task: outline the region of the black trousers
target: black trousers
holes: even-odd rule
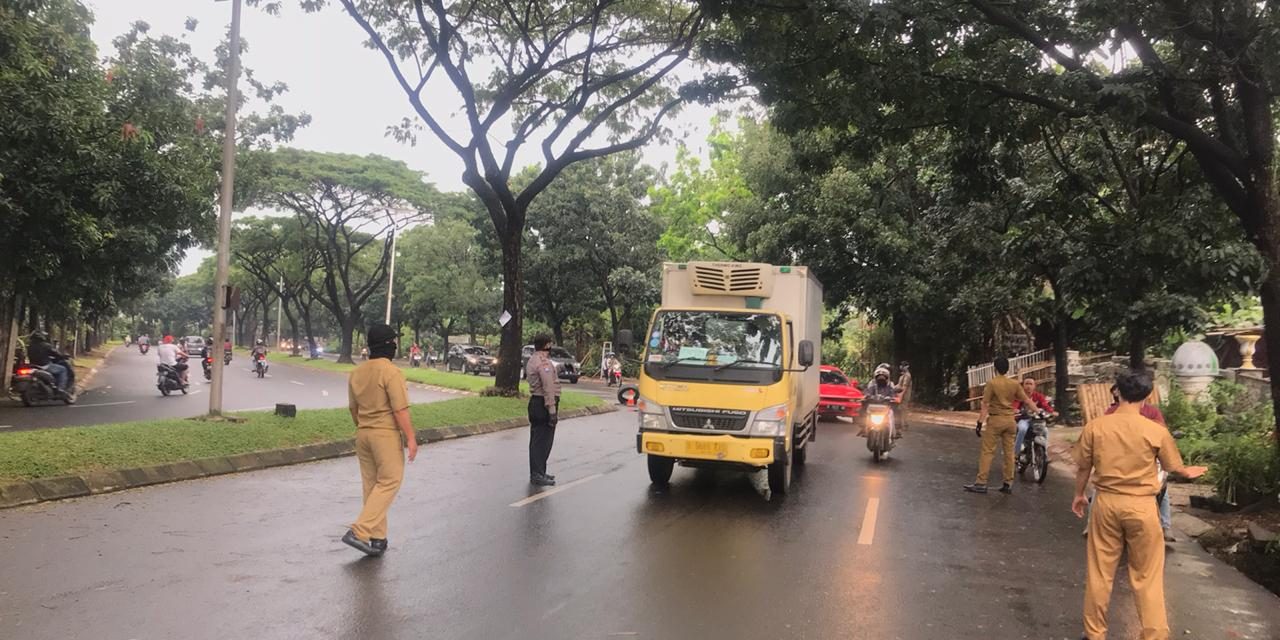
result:
[[[529,454],[530,472],[531,476],[546,473],[548,459],[553,446],[555,431],[555,427],[550,424],[551,415],[546,406],[544,397],[531,395],[528,407],[528,415],[531,429],[530,434]],[[556,398],[556,405],[558,413],[559,398]]]

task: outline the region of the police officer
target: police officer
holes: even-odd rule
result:
[[[1157,459],[1167,473],[1194,479],[1204,473],[1204,467],[1185,467],[1169,430],[1140,414],[1143,402],[1152,392],[1152,381],[1146,373],[1129,371],[1121,374],[1116,381],[1121,404],[1113,414],[1100,417],[1087,424],[1076,446],[1077,478],[1072,510],[1079,517],[1083,517],[1088,503],[1084,493],[1092,475],[1096,493],[1089,523],[1086,559],[1086,580],[1083,620],[1086,640],[1105,640],[1107,633],[1107,614],[1115,572],[1122,553],[1127,549],[1128,571],[1136,600],[1143,640],[1164,640],[1170,637],[1164,598],[1164,544],[1155,496],[1162,489],[1156,466]]]
[[[529,461],[530,465],[530,483],[536,486],[551,486],[555,484],[555,477],[546,473],[548,459],[554,442],[555,428],[558,422],[558,408],[560,387],[554,362],[550,358],[550,350],[554,343],[551,335],[541,334],[533,338],[534,353],[526,363],[525,376],[529,383],[531,395],[528,410],[530,425]]]
[[[372,357],[352,370],[349,381],[349,409],[356,428],[356,453],[359,463],[363,487],[363,507],[356,521],[342,539],[344,543],[371,556],[379,556],[387,550],[387,514],[402,482],[405,460],[404,447],[407,442],[409,463],[417,457],[418,445],[410,417],[406,382],[403,373],[390,361],[396,352],[397,331],[388,325],[378,324],[370,327],[367,336]]]

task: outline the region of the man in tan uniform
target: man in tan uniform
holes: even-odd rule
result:
[[[551,486],[555,484],[555,477],[546,473],[548,459],[554,442],[555,428],[558,422],[558,407],[560,388],[555,363],[550,360],[549,353],[554,343],[550,336],[542,334],[533,338],[534,352],[526,364],[525,376],[529,384],[531,396],[528,407],[530,426],[529,460],[530,464],[530,483],[536,486]]]
[[[998,442],[1003,448],[1003,484],[1000,492],[1007,494],[1012,494],[1012,483],[1015,472],[1015,455],[1014,446],[1017,430],[1013,405],[1014,401],[1031,402],[1026,393],[1018,382],[1008,377],[1010,362],[1003,356],[998,356],[993,363],[996,375],[986,384],[978,425],[978,433],[983,441],[975,483],[963,486],[966,491],[983,494],[987,493],[987,480]]]
[[[362,477],[364,502],[362,511],[343,538],[343,542],[371,556],[378,556],[387,550],[387,513],[401,485],[405,465],[404,447],[407,442],[409,462],[415,460],[418,449],[415,433],[411,423],[406,382],[402,372],[391,361],[396,352],[396,331],[387,324],[370,326],[368,337],[371,358],[352,370],[349,380],[349,404],[351,415],[356,427],[356,452]]]
[[[1107,614],[1115,572],[1122,553],[1128,548],[1128,570],[1142,627],[1142,640],[1168,640],[1170,632],[1164,601],[1164,542],[1155,498],[1161,487],[1156,468],[1157,459],[1168,473],[1193,478],[1204,474],[1204,467],[1184,467],[1170,431],[1140,414],[1143,401],[1152,393],[1151,377],[1141,372],[1125,372],[1116,379],[1122,402],[1114,413],[1095,419],[1086,426],[1074,451],[1078,467],[1072,512],[1083,518],[1088,502],[1084,493],[1091,476],[1097,491],[1088,528],[1086,582],[1083,617],[1086,640],[1105,640],[1107,633]]]

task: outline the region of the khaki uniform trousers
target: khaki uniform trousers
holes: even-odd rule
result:
[[[1129,578],[1136,598],[1137,612],[1142,628],[1141,640],[1167,640],[1170,636],[1165,604],[1164,585],[1165,550],[1157,503],[1151,495],[1137,496],[1098,491],[1092,505],[1089,523],[1086,557],[1087,571],[1083,614],[1085,635],[1091,640],[1105,640],[1107,632],[1107,615],[1115,573],[1123,551],[1127,550]]]
[[[387,513],[401,485],[405,463],[401,432],[399,430],[363,428],[357,430],[355,449],[360,468],[363,485],[363,508],[357,520],[351,527],[356,537],[364,541],[387,538]]]
[[[996,449],[998,444],[1003,445],[1003,466],[1002,470],[1004,483],[1012,484],[1015,474],[1015,458],[1014,445],[1017,429],[1013,416],[989,416],[988,423],[983,430],[981,441],[982,445],[976,484],[986,485]]]

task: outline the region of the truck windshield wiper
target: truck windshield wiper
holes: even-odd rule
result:
[[[664,371],[668,369],[672,366],[683,362],[694,361],[705,361],[705,358],[695,357],[684,357],[673,360],[660,363],[660,365]]]
[[[744,359],[738,360],[718,366],[714,370],[715,373],[735,366],[741,364],[759,364],[774,365],[774,363],[755,360]]]

